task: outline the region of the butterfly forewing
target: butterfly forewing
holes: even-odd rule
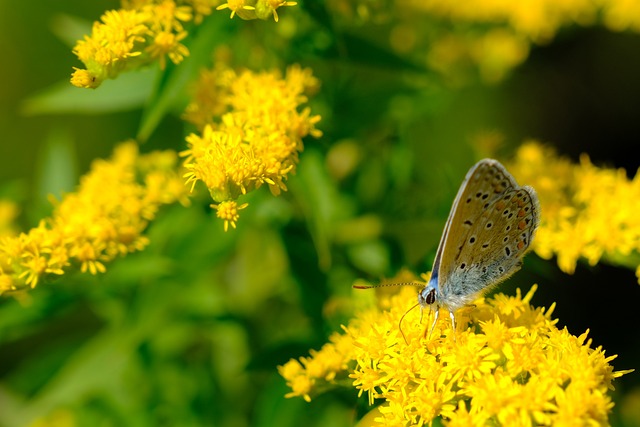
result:
[[[442,303],[452,308],[456,308],[470,302],[478,292],[506,278],[520,268],[522,255],[528,249],[539,220],[538,198],[531,187],[519,187],[514,179],[501,164],[494,160],[487,159],[477,163],[469,172],[459,191],[452,208],[438,252],[434,269],[438,267],[438,282]]]

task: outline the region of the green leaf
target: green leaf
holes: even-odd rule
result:
[[[52,17],[50,25],[52,32],[62,41],[68,46],[72,48],[76,45],[77,41],[83,39],[85,35],[91,34],[92,28],[92,22],[85,19],[65,14],[57,14]]]
[[[31,116],[47,114],[99,114],[136,109],[142,106],[148,98],[152,88],[152,84],[156,70],[152,68],[146,68],[139,71],[124,73],[115,80],[106,80],[98,90],[83,89],[72,86],[69,81],[60,82],[25,100],[21,106],[21,113],[27,116]]]
[[[335,227],[339,219],[344,218],[350,214],[352,210],[341,195],[330,178],[325,167],[322,155],[314,150],[306,150],[297,169],[297,176],[291,180],[289,186],[304,213],[318,256],[320,268],[325,271],[331,266],[331,244]]]

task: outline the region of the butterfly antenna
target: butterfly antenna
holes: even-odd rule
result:
[[[403,331],[402,327],[402,323],[405,317],[408,313],[419,305],[419,303],[417,303],[414,305],[405,312],[402,316],[399,321],[399,325],[398,326],[401,333],[405,342],[407,345],[409,344]]]
[[[374,284],[356,283],[351,286],[355,289],[368,289],[384,287],[405,286],[409,285],[419,287],[424,287],[426,283],[417,281],[410,281],[406,282],[386,283]]]
[[[407,282],[384,283],[376,284],[360,283],[356,283],[351,286],[355,289],[368,289],[384,287],[401,286],[409,286],[424,287],[426,283],[418,281],[405,281]],[[402,323],[405,317],[408,313],[419,305],[419,303],[416,303],[404,313],[400,319],[399,324],[399,329],[402,335],[404,340],[407,345],[409,344],[405,334],[402,328]],[[422,318],[422,311],[421,313],[421,320]]]

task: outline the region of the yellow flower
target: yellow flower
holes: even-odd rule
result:
[[[215,69],[202,72],[195,93],[195,100],[187,107],[184,117],[202,129],[202,134],[193,133],[186,138],[188,147],[181,155],[185,156],[186,181],[192,190],[199,180],[206,185],[214,201],[220,203],[232,201],[266,183],[274,196],[287,189],[285,182],[289,174],[295,173],[299,153],[303,148],[302,139],[308,135],[318,138],[323,134],[315,126],[320,120],[320,116],[313,116],[307,106],[300,113],[297,108],[308,100],[304,94],[317,88],[318,83],[309,70],[295,66],[289,67],[284,78],[277,71],[257,73],[249,71],[236,72],[219,65]],[[230,223],[233,228],[237,221],[237,212],[230,214],[218,207],[218,216],[225,220],[225,231]]]
[[[258,0],[256,4],[256,15],[259,19],[263,19],[265,20],[272,16],[277,23],[279,19],[276,9],[283,6],[294,6],[298,3],[294,1],[276,0]]]
[[[166,65],[167,56],[175,65],[179,63],[190,54],[188,48],[179,42],[188,36],[182,23],[194,20],[200,23],[204,14],[210,14],[214,5],[212,0],[193,0],[182,5],[173,0],[124,0],[122,9],[107,11],[101,18],[101,22],[95,22],[90,36],[86,36],[76,44],[73,51],[85,65],[86,69],[75,68],[71,81],[75,86],[85,88],[96,88],[106,79],[116,78],[120,73],[157,61],[163,69]]]
[[[17,217],[19,213],[19,208],[17,204],[13,201],[0,199],[0,237],[7,236],[11,236],[16,234],[14,221]]]
[[[410,57],[415,63],[426,62],[430,68],[440,72],[449,83],[459,85],[476,76],[475,67],[485,82],[493,83],[502,79],[514,68],[526,60],[532,45],[544,45],[550,43],[563,28],[603,24],[612,30],[640,32],[640,6],[637,1],[629,0],[602,1],[596,0],[552,0],[518,1],[472,0],[465,1],[449,0],[399,0],[391,2],[375,1],[359,2],[339,0],[326,2],[333,20],[343,28],[371,23],[375,38],[378,42],[387,36],[389,45],[399,54]],[[394,23],[386,33],[379,23]]]
[[[204,17],[210,15],[213,11],[221,2],[221,0],[188,0],[186,3],[190,4],[193,10],[194,16],[194,23],[197,25],[201,23]]]
[[[457,312],[458,331],[452,331],[447,316],[441,316],[433,335],[426,338],[420,312],[406,312],[416,301],[416,290],[404,289],[397,295],[380,299],[380,308],[369,309],[357,315],[344,329],[345,333],[332,337],[328,343],[310,357],[291,361],[278,369],[293,390],[286,397],[301,396],[308,400],[325,389],[345,383],[341,379],[348,375],[359,394],[368,393],[370,405],[376,400],[382,400],[376,422],[386,425],[430,425],[434,418],[440,417],[446,425],[482,425],[489,419],[503,425],[558,425],[571,417],[579,425],[600,425],[606,423],[611,400],[607,393],[614,379],[630,371],[614,371],[609,363],[615,356],[606,358],[601,347],[593,349],[585,334],[579,337],[572,336],[566,329],[558,330],[549,310],[531,307],[528,303],[536,289],[535,285],[524,298],[518,289],[516,297],[499,296],[479,299],[473,305]],[[405,314],[401,333],[399,322]]]
[[[77,69],[73,74],[71,82],[80,87],[98,87],[103,80],[117,76],[126,66],[130,58],[139,56],[141,52],[139,45],[143,43],[149,30],[145,23],[148,19],[147,13],[132,10],[112,10],[105,13],[101,18],[102,22],[94,22],[91,36],[87,36],[77,43],[73,51],[86,66],[86,70]]]
[[[640,3],[633,1],[602,1],[602,9],[603,21],[608,28],[615,31],[621,31],[630,30],[636,32],[640,32]]]
[[[229,9],[231,12],[230,18],[232,18],[236,15],[245,20],[260,19],[265,20],[272,16],[277,23],[278,21],[278,15],[276,9],[283,6],[293,6],[298,4],[294,1],[276,0],[229,0],[216,8],[218,10]]]
[[[73,85],[80,88],[94,88],[98,87],[100,82],[98,82],[97,78],[88,71],[89,70],[79,69],[73,66],[74,71],[70,80]]]
[[[458,402],[458,406],[455,415],[455,417],[451,417],[449,421],[446,425],[449,427],[457,427],[480,426],[486,425],[488,420],[487,416],[481,412],[469,412],[466,403],[462,400]]]
[[[112,159],[95,161],[90,172],[82,178],[78,191],[64,195],[61,201],[54,201],[54,211],[51,218],[40,221],[38,226],[15,237],[6,237],[0,240],[0,293],[35,286],[54,275],[61,275],[76,267],[82,272],[98,273],[106,270],[106,263],[121,255],[141,250],[149,243],[143,233],[149,221],[153,219],[160,205],[185,200],[188,192],[177,170],[178,158],[176,153],[168,152],[139,155],[135,143],[124,143],[116,149]]]
[[[81,263],[80,271],[84,273],[88,271],[95,276],[98,272],[103,273],[107,270],[105,266],[100,260],[99,262],[100,255],[104,250],[104,243],[91,243],[87,241],[81,244],[77,244],[70,250],[70,255]],[[105,256],[102,256],[102,258],[109,259]]]
[[[486,82],[493,83],[501,81],[509,71],[526,60],[529,53],[529,45],[523,38],[503,29],[495,29],[487,32],[476,40],[471,42],[470,51],[470,55],[478,66],[483,79]]]
[[[156,33],[152,43],[146,48],[146,50],[152,58],[158,58],[162,69],[166,67],[166,56],[168,56],[172,62],[176,64],[181,62],[185,57],[189,55],[189,50],[179,42],[187,36],[187,32],[183,31],[177,34],[167,31],[161,31]]]
[[[256,19],[255,12],[255,0],[228,0],[227,2],[221,5],[216,8],[217,10],[230,9],[231,13],[230,18],[232,18],[236,15],[243,19],[247,20]]]
[[[235,201],[226,201],[216,205],[212,203],[211,207],[216,209],[217,213],[217,217],[224,220],[224,230],[227,231],[230,224],[234,228],[236,228],[236,224],[239,218],[238,211],[243,209],[248,206],[247,202],[239,206]]]
[[[216,119],[224,114],[227,110],[228,106],[225,99],[228,95],[230,80],[235,79],[235,73],[230,69],[219,67],[211,69],[201,69],[198,80],[193,86],[192,93],[192,101],[187,107],[184,114],[184,118],[190,122],[196,124],[201,130],[207,124],[213,124]]]
[[[568,274],[574,272],[578,259],[583,258],[592,266],[603,258],[638,269],[639,265],[634,260],[634,254],[640,251],[640,217],[636,214],[640,208],[640,174],[630,181],[623,169],[598,168],[591,163],[587,155],[582,155],[579,165],[558,156],[553,150],[531,140],[520,147],[509,167],[517,179],[527,182],[535,188],[539,196],[541,209],[544,213],[533,247],[537,254],[547,259],[556,254],[559,267]],[[612,211],[611,206],[617,206]]]
[[[150,16],[150,27],[159,31],[169,31],[173,30],[177,32],[182,32],[183,30],[182,22],[186,22],[191,21],[193,17],[191,6],[178,6],[174,0],[158,0],[156,1],[149,1],[143,8],[149,12]]]
[[[462,3],[451,0],[402,0],[397,3],[399,7],[428,14],[432,16],[449,19],[460,24],[471,23],[509,27],[517,34],[521,34],[537,43],[544,43],[550,41],[561,27],[575,23],[586,25],[592,23],[597,15],[597,3],[590,0],[542,0],[534,2],[510,2],[475,0]]]

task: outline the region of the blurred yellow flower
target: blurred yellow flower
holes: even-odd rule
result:
[[[456,85],[464,83],[478,72],[481,79],[488,83],[495,83],[503,79],[511,70],[525,61],[533,44],[542,45],[550,43],[563,28],[575,26],[590,26],[601,24],[614,31],[631,31],[640,32],[640,4],[635,0],[547,0],[525,1],[481,0],[458,1],[454,0],[400,0],[392,2],[376,1],[356,2],[344,0],[327,0],[327,5],[335,22],[345,28],[371,23],[376,26],[376,43],[380,42],[386,24],[394,23],[387,35],[389,46],[397,53],[409,56],[417,63],[423,62],[431,69],[440,72],[447,82]]]
[[[64,195],[61,201],[53,200],[54,211],[51,217],[43,220],[34,228],[17,236],[0,238],[0,293],[35,286],[52,275],[61,275],[70,270],[76,269],[93,274],[106,271],[105,264],[118,256],[143,249],[149,241],[143,234],[148,222],[154,218],[160,205],[178,201],[188,203],[188,190],[178,172],[178,155],[174,152],[167,151],[140,155],[135,143],[129,142],[118,146],[111,160],[94,160],[91,171],[82,178],[77,192]]]
[[[430,66],[442,72],[445,76],[453,74],[453,78],[467,67],[469,63],[476,65],[483,80],[489,83],[494,83],[503,79],[511,70],[525,61],[528,56],[531,44],[545,44],[551,42],[561,28],[573,25],[593,25],[597,21],[600,4],[597,0],[543,0],[532,2],[520,2],[476,0],[469,2],[458,2],[454,0],[400,0],[397,6],[406,10],[412,10],[414,14],[406,14],[411,22],[417,16],[427,17],[445,24],[444,28],[429,45],[434,47],[428,49],[428,62]],[[447,46],[454,46],[452,50],[453,54],[446,52]],[[426,33],[426,37],[432,37],[432,33]],[[453,26],[445,26],[448,22]]]
[[[45,416],[37,418],[33,422],[29,424],[29,427],[74,427],[79,425],[78,421],[72,411],[68,409],[59,408],[52,411]]]
[[[166,68],[166,55],[175,64],[180,63],[185,57],[189,55],[189,50],[183,45],[178,43],[187,36],[187,32],[183,31],[176,33],[165,31],[161,31],[156,34],[153,41],[145,50],[154,58],[159,58],[160,68]]]
[[[623,31],[628,30],[636,32],[640,32],[640,3],[633,0],[601,0],[602,14],[602,18],[605,24],[610,30],[617,31]]]
[[[640,208],[640,173],[630,180],[623,169],[600,168],[593,165],[586,154],[581,156],[579,164],[558,156],[553,149],[534,141],[529,141],[520,147],[509,167],[516,178],[533,186],[538,193],[543,214],[533,247],[536,253],[547,260],[557,255],[559,268],[568,273],[573,273],[579,258],[583,258],[592,266],[604,258],[611,262],[626,265],[640,271],[636,256],[640,250],[640,216],[636,215]]]
[[[302,139],[308,135],[318,138],[323,134],[314,127],[321,117],[312,115],[308,107],[298,112],[298,107],[308,101],[304,93],[317,88],[318,82],[309,70],[294,66],[289,67],[284,77],[277,71],[256,73],[247,70],[237,73],[221,65],[213,70],[203,70],[196,86],[194,100],[187,108],[184,117],[203,130],[201,134],[192,133],[186,138],[188,147],[181,155],[185,156],[186,180],[192,189],[199,180],[207,186],[213,200],[221,204],[217,209],[219,217],[225,220],[225,231],[230,223],[233,228],[238,220],[237,209],[231,215],[222,203],[235,200],[242,195],[267,184],[274,195],[286,190],[285,181],[289,173],[294,173],[299,153],[303,148]]]
[[[293,6],[298,4],[294,1],[274,0],[229,0],[216,8],[219,10],[227,9],[231,10],[230,18],[232,18],[236,15],[245,20],[260,19],[265,20],[272,16],[277,23],[279,19],[276,11],[279,7],[286,6]]]
[[[300,396],[309,401],[314,396],[332,386],[349,384],[368,396],[370,405],[377,399],[383,399],[376,421],[382,425],[431,425],[434,418],[441,417],[445,425],[484,425],[487,421],[503,425],[605,425],[609,411],[613,405],[607,393],[614,379],[630,371],[614,371],[610,363],[616,356],[606,357],[602,348],[592,348],[586,332],[576,338],[565,329],[559,330],[551,316],[553,309],[534,308],[529,303],[537,287],[535,285],[523,298],[519,291],[514,298],[499,294],[492,298],[479,298],[472,307],[466,307],[458,311],[458,330],[454,332],[448,319],[439,321],[431,338],[425,337],[426,327],[421,321],[421,314],[416,309],[407,313],[400,330],[400,319],[416,301],[416,290],[404,288],[398,295],[380,298],[380,308],[371,308],[357,315],[344,329],[344,334],[336,334],[318,351],[279,367],[279,371],[292,390],[287,396]]]
[[[515,34],[523,35],[532,41],[538,43],[549,42],[555,35],[561,27],[576,23],[582,25],[592,24],[596,19],[598,8],[598,2],[593,0],[541,0],[533,2],[515,2],[488,0],[474,0],[461,3],[454,0],[402,0],[397,2],[404,7],[460,23],[497,24],[511,28]]]
[[[20,211],[19,207],[14,201],[0,199],[0,237],[16,235],[14,220],[15,221]]]

